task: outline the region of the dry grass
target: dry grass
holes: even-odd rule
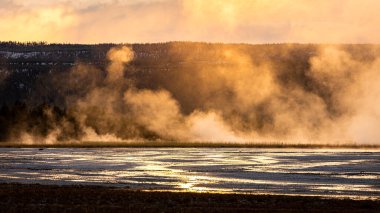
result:
[[[318,148],[336,148],[369,149],[380,149],[380,145],[368,145],[358,144],[350,142],[346,143],[317,143],[313,144],[303,143],[275,142],[249,142],[245,143],[223,142],[192,142],[170,141],[141,141],[109,142],[91,142],[83,141],[77,142],[59,142],[52,144],[48,144],[38,143],[28,144],[13,142],[0,142],[0,147],[27,148],[36,148],[40,147],[51,148],[115,148],[119,147],[130,148],[171,148],[169,147],[178,148],[311,148],[309,149]]]

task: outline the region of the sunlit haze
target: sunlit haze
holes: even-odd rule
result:
[[[298,0],[165,0],[41,0],[0,0],[0,40],[25,41],[38,41],[74,43],[99,43],[110,42],[117,43],[124,42],[128,43],[137,42],[158,42],[178,40],[185,41],[229,42],[256,43],[278,43],[289,42],[312,43],[380,43],[380,33],[377,29],[380,18],[378,14],[380,6],[380,1],[374,0],[322,0],[318,1]]]

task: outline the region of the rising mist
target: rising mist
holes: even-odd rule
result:
[[[148,71],[141,68],[141,60],[135,50],[136,45],[122,45],[111,48],[106,55],[108,65],[101,67],[78,61],[68,71],[41,74],[35,82],[35,89],[24,101],[26,106],[16,105],[11,107],[13,115],[10,121],[3,117],[1,130],[2,140],[7,141],[29,143],[58,143],[66,141],[175,141],[243,143],[250,142],[267,142],[322,144],[343,144],[347,143],[370,144],[379,144],[380,134],[377,129],[380,125],[380,112],[377,106],[380,94],[379,52],[378,46],[348,45],[273,45],[264,46],[206,44],[198,43],[169,43],[165,50],[167,55],[149,66]],[[5,85],[10,76],[2,76],[0,84]],[[44,97],[50,97],[48,102]]]

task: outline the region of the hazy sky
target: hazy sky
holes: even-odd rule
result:
[[[380,25],[380,0],[320,0],[316,1],[308,0],[37,0],[0,0],[0,40],[64,42],[85,43],[114,42],[152,42],[177,40],[196,41],[225,42],[270,43],[276,42],[351,43],[380,43],[380,33],[378,29]]]

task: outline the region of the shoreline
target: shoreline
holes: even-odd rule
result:
[[[302,196],[243,194],[195,193],[197,192],[168,192],[137,190],[125,188],[98,186],[72,185],[44,185],[34,184],[0,183],[0,205],[5,212],[24,211],[33,212],[42,211],[104,211],[153,212],[159,211],[164,212],[205,212],[254,211],[265,212],[269,211],[294,212],[316,211],[331,212],[378,212],[380,209],[380,200],[361,200],[334,198],[324,198],[313,196]]]
[[[134,142],[66,142],[50,144],[38,143],[28,144],[20,143],[4,142],[0,142],[0,148],[267,148],[304,149],[356,149],[360,150],[367,149],[380,149],[380,145],[342,144],[301,144],[273,143],[240,143],[218,142],[169,142],[155,141],[141,142],[138,141]]]

